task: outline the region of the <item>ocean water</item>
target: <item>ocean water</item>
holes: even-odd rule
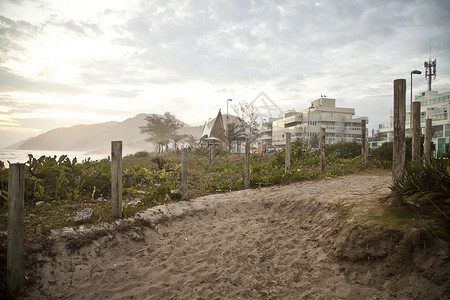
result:
[[[40,150],[24,150],[2,149],[0,147],[0,161],[4,162],[6,167],[8,168],[8,163],[26,163],[29,159],[28,154],[32,154],[34,158],[38,158],[43,155],[52,157],[56,155],[58,158],[63,155],[67,155],[71,160],[76,157],[78,162],[89,158],[94,161],[103,159],[109,156],[106,154],[94,154],[86,152],[74,151],[62,151]]]

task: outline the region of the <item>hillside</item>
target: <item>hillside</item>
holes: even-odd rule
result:
[[[146,136],[140,133],[139,127],[145,125],[145,117],[150,114],[141,114],[121,122],[110,121],[110,122],[88,125],[76,125],[71,127],[54,129],[23,142],[9,146],[10,149],[27,150],[47,150],[70,151],[102,151],[105,149],[109,151],[111,141],[120,140],[124,142],[124,148],[128,148],[129,152],[143,150],[153,150],[153,146],[145,141]],[[182,134],[191,134],[198,137],[201,134],[202,126],[191,126],[181,122],[185,125],[179,132]]]

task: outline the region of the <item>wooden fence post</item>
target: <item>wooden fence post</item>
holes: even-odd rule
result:
[[[414,100],[412,108],[413,118],[412,131],[413,129],[412,136],[412,160],[416,162],[420,162],[421,138],[421,131],[420,112],[421,106],[420,102]]]
[[[392,173],[393,185],[403,181],[404,176],[405,158],[405,127],[406,109],[405,105],[406,97],[406,79],[396,79],[394,82],[394,111],[393,120],[394,124],[393,141],[393,160]],[[392,197],[391,204],[394,206],[400,206],[404,203],[402,197]]]
[[[288,132],[286,134],[285,132],[286,138],[286,143],[285,160],[285,174],[290,173],[290,168],[291,158],[290,160],[291,152],[291,134],[292,133]]]
[[[320,145],[321,163],[321,170],[322,174],[325,174],[325,169],[326,165],[325,160],[325,128],[321,128],[320,131]]]
[[[122,218],[122,141],[112,141],[111,144],[111,192],[112,214],[113,218]]]
[[[8,219],[7,254],[7,288],[10,293],[14,294],[20,290],[23,286],[24,270],[23,244],[24,230],[24,199],[25,177],[25,164],[15,163],[17,164],[10,164],[9,169],[8,194]]]
[[[367,155],[366,140],[366,120],[361,120],[361,157],[361,161],[364,166],[366,166]]]
[[[425,127],[424,146],[424,159],[429,162],[431,161],[431,149],[432,129],[432,120],[430,119],[426,119]]]
[[[181,194],[181,198],[182,200],[186,200],[188,199],[187,195],[188,187],[188,165],[187,148],[182,148],[182,162],[181,179],[182,183]]]
[[[249,188],[250,184],[250,149],[249,142],[248,138],[246,138],[245,143],[245,163],[244,182],[244,188],[247,189]]]
[[[215,144],[211,144],[210,146],[209,144],[209,162],[212,163],[214,161],[215,157]]]

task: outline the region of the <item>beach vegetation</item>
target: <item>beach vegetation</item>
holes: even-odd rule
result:
[[[73,220],[78,211],[88,208],[94,209],[91,219],[81,223],[93,223],[112,220],[110,199],[111,187],[111,162],[107,159],[97,161],[87,160],[79,162],[64,155],[60,157],[44,157],[34,158],[26,164],[25,186],[26,224],[29,228],[26,231],[37,237],[47,234],[54,228],[79,225],[80,221],[74,222]],[[131,216],[144,209],[171,201],[180,201],[181,179],[181,155],[175,151],[162,154],[141,151],[123,158],[123,213],[125,217]],[[301,140],[297,140],[292,143],[291,164],[291,172],[285,174],[285,150],[270,154],[250,154],[250,187],[255,188],[338,176],[367,168],[361,164],[360,157],[344,158],[333,151],[326,156],[326,173],[321,172],[319,151],[307,149]],[[244,155],[229,154],[228,149],[219,146],[214,148],[215,153],[214,160],[210,162],[209,149],[192,149],[188,156],[188,199],[215,193],[222,193],[244,189]],[[6,229],[7,192],[8,168],[3,168],[0,173],[0,207],[3,213],[0,219],[0,226]]]

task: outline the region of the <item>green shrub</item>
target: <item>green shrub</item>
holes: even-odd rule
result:
[[[376,161],[381,161],[392,162],[393,154],[393,142],[385,142],[375,149],[371,150],[370,153],[370,157]]]
[[[25,202],[50,201],[48,200],[58,201],[77,200],[81,198],[90,198],[109,195],[110,191],[110,186],[111,170],[109,161],[106,159],[99,161],[94,161],[86,160],[82,164],[78,164],[76,158],[71,161],[66,155],[62,155],[59,159],[56,156],[52,157],[41,156],[39,159],[33,158],[26,171],[25,176]]]
[[[301,158],[307,149],[306,148],[303,141],[300,139],[295,139],[291,144],[291,158],[295,160],[296,159],[301,159]]]
[[[380,146],[376,149],[370,150],[370,156],[373,161],[381,167],[389,166],[389,169],[392,165],[393,153],[393,142],[385,142]],[[411,161],[412,153],[412,137],[405,137],[405,161],[407,162]],[[420,145],[422,158],[424,152],[423,145],[424,141],[424,137],[422,134]],[[434,143],[432,141],[431,146],[431,152],[433,153],[436,148]],[[390,164],[385,163],[390,161]]]
[[[146,151],[138,151],[140,152],[136,152],[133,156],[137,158],[146,158],[150,156],[150,153]]]
[[[325,147],[325,151],[326,155],[328,155],[333,154],[340,158],[354,158],[361,155],[361,143],[355,142],[341,142],[336,144],[328,145]]]

